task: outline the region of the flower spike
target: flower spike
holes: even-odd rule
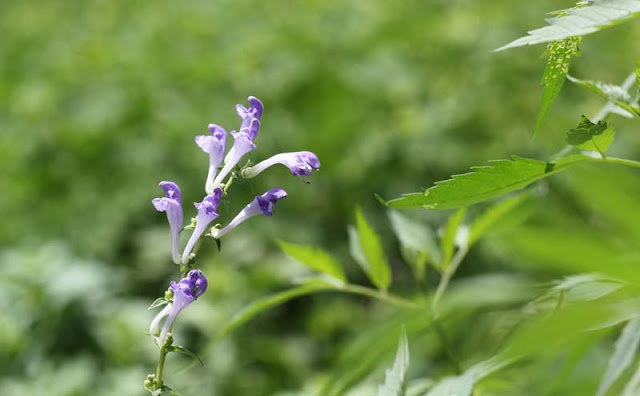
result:
[[[195,228],[188,242],[182,255],[181,263],[186,265],[189,261],[190,255],[196,243],[205,231],[207,227],[213,220],[219,216],[217,209],[222,198],[222,191],[220,188],[216,188],[212,194],[205,197],[202,202],[196,203],[194,205],[198,211]]]
[[[279,153],[243,171],[243,176],[247,178],[253,178],[269,167],[276,164],[281,164],[287,166],[294,176],[310,176],[314,170],[318,170],[320,167],[320,162],[318,158],[314,153],[307,151],[301,151],[301,152]]]
[[[278,200],[288,197],[285,190],[281,188],[273,188],[263,194],[255,197],[228,225],[221,229],[212,231],[212,236],[217,239],[221,238],[225,234],[230,231],[249,218],[258,215],[272,216],[273,209]]]
[[[166,197],[152,199],[152,202],[157,211],[166,212],[167,218],[170,226],[172,245],[172,256],[174,263],[179,264],[180,260],[179,245],[180,233],[182,229],[183,219],[183,214],[181,200],[181,193],[177,184],[169,181],[164,181],[158,184],[164,190]]]

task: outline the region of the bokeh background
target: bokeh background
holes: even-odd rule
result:
[[[153,209],[150,200],[162,194],[156,183],[172,179],[182,187],[187,219],[191,203],[202,199],[208,159],[192,141],[211,121],[232,130],[240,124],[233,107],[255,94],[266,107],[254,162],[281,151],[311,150],[319,156],[323,168],[305,184],[282,168],[273,168],[248,183],[237,182],[222,209],[221,222],[229,219],[256,194],[278,185],[289,191],[289,199],[279,204],[273,218],[254,218],[226,237],[219,254],[212,241],[202,248],[199,263],[211,281],[206,295],[182,314],[175,337],[203,356],[204,367],[191,367],[187,358],[169,356],[167,382],[187,394],[236,395],[313,395],[341,369],[342,358],[362,337],[388,322],[389,308],[362,297],[328,294],[304,297],[263,313],[212,347],[210,340],[242,307],[259,297],[289,288],[309,271],[279,252],[275,239],[322,247],[341,261],[353,283],[369,284],[348,253],[347,230],[357,204],[382,236],[395,279],[391,291],[406,296],[417,291],[387,220],[387,210],[374,199],[374,192],[388,198],[429,187],[433,182],[510,154],[546,159],[564,146],[563,132],[576,125],[581,114],[594,115],[604,103],[591,93],[567,83],[535,141],[530,138],[541,96],[544,45],[496,53],[492,50],[542,25],[547,11],[573,6],[571,1],[514,2],[510,1],[225,1],[141,2],[135,1],[2,1],[0,7],[0,395],[143,395],[142,380],[155,369],[156,350],[145,332],[154,313],[146,308],[178,274],[171,261],[166,217]],[[568,272],[563,265],[587,244],[603,247],[580,258],[592,261],[638,245],[640,214],[638,173],[608,166],[584,167],[556,177],[539,187],[545,194],[518,230],[492,237],[472,251],[458,275],[460,279],[486,273],[510,273],[539,285]],[[570,72],[577,77],[619,83],[634,69],[639,49],[640,23],[633,21],[585,38]],[[503,325],[525,298],[516,291],[501,306],[470,312],[447,325],[467,363],[488,357],[500,342],[481,330]],[[436,377],[450,372],[437,341],[425,335],[412,343],[412,375]],[[392,363],[396,332],[381,359],[337,393],[368,394],[384,377],[383,369]],[[619,135],[611,150],[617,155],[638,159],[640,140],[636,123],[614,116]],[[593,386],[607,361],[605,341],[576,377],[583,386]],[[448,213],[411,211],[404,212],[438,229]],[[532,378],[508,380],[525,388]]]

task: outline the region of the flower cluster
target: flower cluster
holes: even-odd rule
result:
[[[209,155],[209,164],[205,187],[206,196],[199,202],[194,203],[197,213],[194,226],[191,234],[183,250],[180,252],[180,234],[184,230],[183,221],[182,197],[180,189],[176,183],[169,181],[159,183],[166,196],[153,199],[152,203],[157,210],[166,213],[171,232],[172,256],[174,263],[180,265],[181,270],[189,272],[178,282],[172,282],[162,302],[167,305],[152,321],[150,331],[161,350],[161,359],[162,365],[172,339],[169,335],[179,313],[204,293],[207,287],[207,279],[200,270],[194,268],[194,248],[196,244],[206,232],[213,220],[219,217],[218,208],[232,181],[238,177],[253,178],[275,163],[287,166],[294,176],[309,176],[321,166],[316,154],[308,151],[281,153],[273,156],[252,166],[244,166],[241,170],[237,166],[246,154],[256,149],[255,140],[259,132],[264,108],[262,102],[251,95],[248,99],[249,107],[238,104],[235,109],[242,120],[239,130],[229,132],[233,138],[233,144],[226,154],[227,132],[223,127],[215,124],[209,124],[208,128],[210,135],[195,136],[195,142],[202,151]],[[225,226],[214,226],[208,235],[217,239],[221,238],[240,224],[251,217],[263,214],[271,217],[275,205],[280,199],[288,197],[286,191],[281,188],[272,188],[263,194],[257,196],[249,203]],[[149,383],[145,385],[150,391],[162,388],[162,377],[160,369],[158,375],[150,375]]]

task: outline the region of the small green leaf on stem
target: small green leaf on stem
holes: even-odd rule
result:
[[[367,222],[360,208],[356,206],[355,214],[357,237],[357,244],[362,255],[358,261],[373,284],[378,288],[382,290],[386,290],[391,282],[391,272],[379,237],[371,226]],[[354,246],[351,251],[358,251]],[[357,254],[354,258],[358,258]]]
[[[568,131],[566,135],[566,140],[568,144],[584,150],[597,151],[604,157],[607,150],[614,138],[615,132],[612,128],[608,127],[606,122],[600,121],[596,124],[590,121],[587,117],[583,115],[579,125],[575,128]]]
[[[449,267],[457,244],[456,238],[463,221],[466,210],[466,207],[462,207],[456,211],[453,215],[450,216],[445,227],[441,242],[442,258],[441,267],[444,271]]]
[[[165,305],[170,302],[168,301],[163,297],[159,297],[148,307],[148,311],[149,310],[156,308],[156,307]]]
[[[186,355],[196,360],[202,365],[204,366],[204,365],[201,359],[194,353],[184,347],[180,346],[173,345],[168,347],[167,346],[167,351],[170,352],[175,352]]]

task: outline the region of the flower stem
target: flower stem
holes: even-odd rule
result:
[[[370,297],[384,301],[389,303],[393,305],[405,308],[419,308],[418,304],[412,301],[386,293],[382,293],[376,289],[371,288],[357,285],[350,284],[346,284],[338,289],[344,292],[362,295]]]
[[[599,159],[593,158],[591,158],[592,161],[599,162],[603,162],[623,165],[640,168],[640,162],[638,161],[630,160],[621,158],[611,157],[607,157]]]
[[[158,362],[156,373],[156,383],[155,390],[158,390],[162,389],[163,383],[163,371],[166,358],[166,356],[168,352],[164,346],[164,344],[160,349],[160,356]]]

